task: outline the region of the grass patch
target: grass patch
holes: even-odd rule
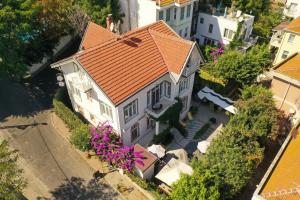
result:
[[[205,133],[210,127],[211,126],[209,122],[208,122],[205,124],[198,130],[193,138],[193,139],[197,140],[198,139],[204,134],[205,134]]]

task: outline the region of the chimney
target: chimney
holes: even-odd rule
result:
[[[109,30],[111,30],[112,19],[111,15],[112,17],[112,14],[109,14],[106,18],[106,28]]]

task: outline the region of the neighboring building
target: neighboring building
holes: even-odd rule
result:
[[[286,1],[283,13],[284,13],[284,15],[289,17],[296,18],[300,16],[300,0],[286,0]]]
[[[170,27],[182,37],[189,39],[190,35],[193,10],[193,0],[120,0],[121,11],[126,15],[123,20],[122,29],[122,33],[139,27],[142,27],[160,20],[164,20]]]
[[[134,152],[141,152],[143,159],[142,158],[143,162],[144,165],[140,165],[142,164],[136,162],[135,165],[135,173],[143,179],[150,180],[152,179],[154,174],[155,164],[157,162],[158,158],[151,153],[146,149],[141,146],[142,145],[137,144],[135,145],[134,146]]]
[[[300,118],[300,54],[296,53],[277,65],[270,71],[269,75],[272,77],[271,88],[270,88],[273,93],[273,96],[277,107],[285,112],[286,115],[294,119],[294,121]]]
[[[300,161],[299,157],[300,153],[300,147],[299,122],[292,130],[286,139],[266,173],[252,196],[252,200],[300,200]]]
[[[218,43],[222,43],[226,45],[230,43],[233,40],[234,36],[238,30],[239,22],[241,26],[239,34],[239,37],[246,42],[250,40],[250,36],[253,28],[254,16],[243,14],[241,11],[233,12],[227,15],[227,10],[226,8],[221,11],[221,9],[217,9],[208,4],[202,4],[198,3],[198,8],[200,11],[198,16],[198,20],[197,29],[196,33],[194,32],[192,39],[197,40],[199,44],[204,45],[208,44],[209,45],[217,45]],[[196,19],[196,17],[193,18]]]
[[[275,28],[275,32],[272,37],[270,43],[271,48],[274,53],[275,54],[276,54],[273,64],[275,65],[279,63],[291,55],[295,53],[300,51],[300,17],[298,17],[291,22],[289,23],[284,23]]]
[[[183,106],[181,114],[181,120],[185,117],[191,105],[191,97],[195,73],[198,69],[201,61],[203,60],[198,45],[194,42],[185,40],[179,37],[163,20],[149,25],[126,33],[122,35],[117,35],[93,23],[89,23],[80,46],[80,51],[74,55],[51,65],[53,67],[60,69],[63,73],[68,91],[74,110],[81,113],[91,124],[96,125],[100,122],[109,122],[112,126],[115,132],[120,135],[125,145],[134,144],[145,135],[160,132],[160,126],[158,121],[154,122],[153,117],[157,118],[163,114],[166,110],[176,102],[175,98],[178,97],[182,100]]]

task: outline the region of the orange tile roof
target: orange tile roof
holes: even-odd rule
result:
[[[142,165],[138,163],[136,163],[136,167],[142,171],[143,172],[144,172],[150,167],[157,161],[157,157],[156,157],[151,153],[140,145],[139,144],[135,144],[137,145],[134,145],[134,152],[143,152],[141,153],[143,157],[142,161],[143,160],[144,165]]]
[[[288,58],[282,63],[274,68],[275,70],[275,71],[290,77],[292,78],[300,81],[300,53],[295,54],[295,55]]]
[[[123,35],[99,45],[85,50],[73,56],[79,62],[116,106],[146,86],[169,72],[180,73],[193,45],[193,42],[182,39],[167,25],[162,20],[145,27],[131,31]]]
[[[117,37],[117,35],[104,28],[101,27],[101,26],[94,23],[93,22],[89,22],[89,23],[84,34],[80,47],[80,49],[87,49],[93,47],[94,47],[105,42],[113,39]]]
[[[192,2],[192,0],[156,0],[156,5],[162,6],[166,6],[171,4],[173,3],[184,4],[190,2]]]
[[[289,25],[287,25],[286,29],[294,32],[300,33],[300,17],[297,18],[291,21]]]
[[[275,166],[273,170],[259,195],[263,196],[267,200],[300,200],[300,193],[297,193],[297,187],[300,191],[300,136],[299,131],[300,133],[299,127],[292,132],[293,136],[289,142],[279,160]],[[292,191],[289,195],[285,190]],[[274,193],[277,192],[277,195]],[[281,192],[281,194],[278,193]]]

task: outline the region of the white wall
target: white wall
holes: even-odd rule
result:
[[[226,45],[230,43],[234,37],[230,38],[232,39],[224,37],[225,28],[233,31],[236,32],[238,27],[238,22],[237,18],[232,18],[228,16],[227,17],[221,16],[212,15],[204,13],[200,13],[199,16],[198,21],[197,32],[196,37],[200,40],[200,44],[204,44],[204,38],[206,37],[216,41],[221,41]],[[250,17],[252,18],[247,18],[244,22],[244,24],[247,29],[247,31],[244,39],[248,39],[250,37],[254,20],[253,16]],[[212,33],[209,33],[209,25],[213,23],[213,29]],[[203,24],[199,23],[201,18],[205,19],[204,20]]]
[[[136,7],[137,11],[138,21],[137,27],[142,27],[155,22],[156,20],[156,5],[155,1],[149,0],[137,0],[137,4]]]
[[[283,12],[285,16],[296,18],[300,16],[300,0],[287,0],[285,5],[284,12]],[[295,10],[291,10],[291,7],[288,7],[293,3],[297,4],[297,7],[296,5]]]

